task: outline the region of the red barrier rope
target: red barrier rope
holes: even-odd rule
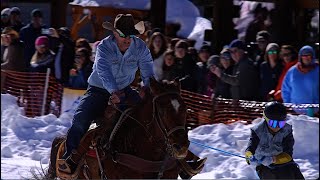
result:
[[[46,79],[46,73],[26,72],[18,72],[5,70],[1,70],[1,92],[10,94],[14,96],[18,97],[18,102],[19,106],[24,107],[26,116],[31,117],[40,116],[42,107],[43,98]],[[51,113],[57,115],[55,116],[60,116],[62,98],[63,92],[63,87],[54,77],[50,77],[48,87],[45,108],[45,114]]]

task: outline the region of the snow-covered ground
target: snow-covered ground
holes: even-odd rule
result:
[[[40,168],[41,163],[44,168],[48,166],[51,143],[54,137],[60,135],[65,134],[71,125],[73,107],[68,107],[72,111],[64,112],[59,118],[51,114],[44,116],[32,118],[28,118],[24,116],[24,110],[16,104],[16,98],[10,95],[2,94],[1,97],[1,179],[17,179],[26,178],[31,176],[30,171],[33,168]],[[306,179],[317,179],[319,176],[319,119],[302,115],[298,116],[290,115],[288,123],[293,125],[295,142],[294,149],[294,159],[299,165],[303,174]],[[263,118],[258,118],[250,125],[245,125],[239,122],[228,125],[223,124],[203,125],[189,132],[189,139],[193,141],[236,154],[243,156],[250,132],[249,128],[254,124],[260,122]],[[190,150],[201,157],[207,157],[208,159],[202,172],[194,177],[194,179],[257,179],[254,168],[246,164],[245,160],[242,158],[221,153],[221,152],[191,144]]]

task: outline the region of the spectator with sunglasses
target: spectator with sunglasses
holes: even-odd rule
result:
[[[235,63],[234,66],[233,71],[231,75],[222,72],[222,70],[218,67],[214,67],[210,70],[219,77],[223,81],[231,85],[231,96],[235,101],[240,100],[252,100],[254,101],[259,100],[259,82],[260,84],[259,74],[252,60],[248,56],[246,52],[246,48],[244,42],[238,39],[236,39],[231,42],[229,46],[229,50],[231,54],[231,56]]]
[[[307,45],[302,47],[299,52],[298,63],[294,66],[290,68],[284,78],[282,86],[282,92],[281,90],[283,100],[285,103],[304,104],[319,104],[319,66],[315,60],[315,53],[312,47]],[[309,115],[314,115],[312,114],[318,112],[318,109],[312,109],[313,113],[309,112]],[[302,113],[306,113],[307,111],[301,110],[297,110],[297,112]]]
[[[275,89],[270,91],[268,95],[268,99],[270,99],[275,100],[279,102],[283,102],[283,100],[281,94],[281,88],[284,77],[289,69],[293,66],[298,62],[297,55],[297,53],[294,47],[290,45],[282,45],[281,48],[280,52],[280,56],[283,61],[284,65],[284,67],[279,78],[277,85]]]
[[[143,20],[136,24],[131,14],[120,14],[116,16],[113,26],[110,22],[104,22],[102,26],[106,29],[110,30],[114,33],[105,38],[97,45],[96,56],[92,72],[88,80],[88,88],[79,105],[75,112],[72,125],[67,134],[66,146],[66,150],[62,158],[57,160],[59,171],[69,174],[74,173],[78,162],[74,162],[72,155],[76,152],[82,138],[87,131],[92,121],[98,117],[103,115],[110,99],[111,103],[116,104],[123,103],[127,97],[138,103],[141,99],[139,95],[135,90],[131,89],[130,84],[134,81],[136,72],[139,68],[141,75],[145,87],[149,86],[149,79],[154,76],[153,69],[153,62],[151,54],[144,41],[135,36],[144,33],[144,25]],[[108,114],[113,112],[105,112]]]
[[[265,60],[260,66],[260,81],[261,83],[260,88],[260,92],[261,100],[265,101],[269,101],[268,96],[269,92],[275,88],[277,84],[283,68],[283,65],[281,60],[279,56],[279,48],[278,44],[274,43],[269,43],[267,46],[265,54]]]
[[[1,32],[5,27],[9,27],[11,26],[10,19],[10,8],[3,8],[5,9],[1,10]]]
[[[245,155],[247,163],[256,167],[256,171],[260,179],[304,179],[304,178],[297,164],[293,159],[293,150],[294,142],[293,131],[292,126],[286,123],[287,114],[285,106],[281,103],[275,101],[266,103],[263,113],[263,118],[265,119],[251,128],[251,135],[249,140],[248,145],[245,151]]]

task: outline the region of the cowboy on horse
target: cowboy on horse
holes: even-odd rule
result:
[[[114,104],[118,104],[128,98],[132,99],[136,103],[141,102],[141,97],[148,88],[150,81],[154,74],[153,69],[153,61],[149,50],[143,40],[135,36],[143,33],[145,29],[142,21],[134,25],[134,20],[131,14],[118,14],[115,19],[114,25],[108,22],[103,23],[104,28],[112,31],[114,33],[107,37],[100,42],[98,46],[92,73],[88,80],[88,88],[74,114],[72,125],[68,132],[66,140],[65,152],[61,158],[57,160],[58,170],[68,174],[73,174],[77,167],[78,162],[74,160],[73,155],[77,154],[77,150],[81,140],[88,130],[91,122],[101,116],[104,112],[108,105],[109,100]],[[200,159],[191,153],[189,161],[183,160],[182,165],[186,168],[197,170],[201,170],[206,159]],[[129,86],[133,81],[139,67],[144,85],[140,94]],[[105,112],[107,114],[113,112]]]

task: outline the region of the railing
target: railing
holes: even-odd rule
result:
[[[19,106],[24,107],[26,116],[31,117],[38,116],[51,113],[59,117],[61,109],[61,103],[63,91],[63,86],[57,82],[55,78],[51,76],[46,76],[46,73],[28,72],[18,72],[5,70],[1,70],[1,92],[10,94],[14,96],[18,97],[18,102]],[[47,82],[47,88],[45,87]]]
[[[227,124],[232,123],[236,121],[240,121],[246,124],[250,123],[255,119],[261,117],[264,107],[267,102],[250,101],[242,100],[236,101],[229,99],[218,98],[211,100],[211,98],[207,96],[183,90],[182,91],[182,96],[188,108],[187,126],[191,129],[205,124],[222,123]],[[287,111],[289,114],[298,115],[297,111],[303,111],[311,107],[314,108],[319,108],[319,104],[305,104],[297,105],[289,103],[283,104],[287,107]]]
[[[6,71],[1,70],[1,89],[3,93],[8,93],[18,97],[18,101],[19,105],[25,107],[25,115],[29,117],[39,116],[44,107],[44,114],[52,113],[58,116],[60,115],[63,92],[63,86],[57,82],[55,78],[51,76],[49,78],[47,91],[45,91],[46,77],[46,73],[34,73]],[[183,90],[182,89],[181,94],[187,106],[187,126],[191,129],[205,124],[220,123],[228,124],[236,121],[240,121],[246,124],[251,123],[251,121],[262,116],[262,112],[264,107],[267,102],[247,101],[243,100],[235,101],[228,99],[217,98],[213,100],[207,96]],[[286,105],[288,113],[297,115],[296,114],[297,109],[304,110],[310,107],[320,108],[318,104],[308,104],[296,105],[288,103]],[[46,92],[48,94],[43,98]],[[73,93],[71,88],[70,93]]]

